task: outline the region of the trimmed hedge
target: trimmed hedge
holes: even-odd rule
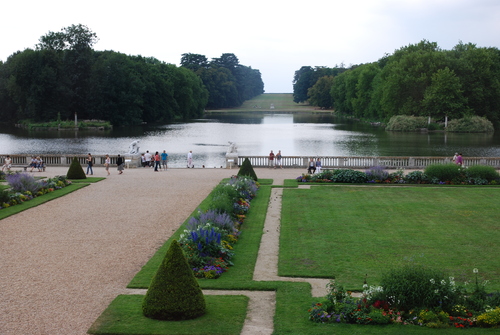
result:
[[[185,320],[194,319],[206,313],[206,306],[204,297],[200,287],[187,261],[181,248],[176,240],[173,240],[169,248],[163,261],[154,277],[144,298],[142,307],[144,315],[149,318],[163,320]]]
[[[67,178],[70,179],[86,179],[86,176],[84,171],[81,165],[76,157],[74,157],[68,170],[67,174]]]

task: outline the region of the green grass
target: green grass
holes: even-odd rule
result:
[[[128,334],[126,335],[139,334],[143,335],[150,334],[218,334],[222,335],[227,334],[240,334],[245,318],[248,301],[248,297],[244,296],[205,296],[207,311],[205,315],[192,320],[180,321],[161,321],[147,318],[142,313],[142,301],[145,296],[139,295],[120,295],[115,299],[93,324],[87,333],[94,334]]]
[[[228,290],[237,289],[248,289],[249,285],[255,290],[260,289],[274,289],[274,286],[268,286],[268,285],[252,281],[253,272],[257,256],[269,199],[271,190],[270,186],[261,186],[257,196],[251,201],[251,208],[242,227],[239,239],[234,248],[235,255],[232,260],[234,265],[217,280],[203,279],[199,280],[200,286],[205,289],[224,289]],[[127,287],[130,288],[148,288],[151,280],[164,258],[170,244],[173,239],[177,239],[184,229],[183,227],[187,221],[165,242],[155,254],[143,267],[131,281]],[[208,206],[207,197],[199,207],[202,210]]]
[[[70,179],[72,183],[95,183],[107,179],[104,177],[88,177],[84,179]]]
[[[360,283],[352,268],[370,269],[369,284],[375,284],[375,277],[391,265],[390,260],[415,261],[425,263],[430,259],[433,263],[442,264],[453,270],[455,266],[448,266],[448,247],[441,244],[465,240],[469,243],[451,247],[460,252],[455,258],[480,268],[482,274],[491,277],[493,283],[488,290],[497,285],[498,262],[495,258],[499,250],[494,244],[498,241],[498,229],[493,221],[497,213],[492,211],[500,189],[496,188],[365,187],[334,186],[322,185],[308,190],[289,189],[284,191],[281,233],[282,238],[294,230],[293,235],[280,241],[280,263],[282,255],[292,255],[295,249],[304,254],[291,256],[305,258],[312,261],[297,262],[286,270],[290,272],[323,273],[317,263],[321,263],[323,267],[340,271],[338,275],[344,286],[361,287],[364,271]],[[311,289],[309,283],[279,282],[254,282],[252,278],[272,186],[265,184],[251,204],[251,209],[243,226],[241,238],[235,247],[234,266],[217,280],[199,279],[200,286],[204,289],[241,290],[276,290],[276,312],[274,318],[274,334],[458,334],[464,331],[456,329],[433,329],[415,326],[364,326],[345,324],[317,324],[308,320],[308,308],[320,298],[311,298]],[[210,334],[214,329],[201,322],[196,325],[190,321],[175,322],[175,331],[169,325],[154,332],[146,332],[143,323],[150,323],[140,312],[141,297],[119,296],[98,319],[90,329],[97,334]],[[184,228],[180,228],[132,280],[128,287],[147,288],[170,242]],[[210,318],[223,309],[231,311],[240,307],[230,299],[224,304],[219,304],[205,316]],[[475,328],[465,332],[476,334],[490,334],[498,330]],[[476,234],[482,238],[487,247],[470,242]],[[401,249],[395,253],[392,239]],[[483,267],[482,263],[493,263],[490,267]],[[454,217],[463,217],[460,224]],[[296,183],[284,183],[292,188]],[[199,208],[207,207],[204,200]],[[471,232],[475,229],[488,232]],[[408,249],[404,246],[412,246],[415,250]],[[463,270],[471,272],[472,267]],[[340,260],[342,267],[335,263]]]
[[[313,187],[308,190],[284,189],[280,240],[279,275],[284,276],[335,278],[350,290],[360,290],[366,275],[370,284],[378,284],[383,271],[389,267],[410,263],[422,264],[441,269],[455,277],[457,283],[473,279],[472,268],[478,268],[484,280],[491,280],[487,290],[500,290],[500,258],[493,256],[500,254],[500,233],[498,221],[498,200],[500,193],[499,188],[439,187],[390,187],[364,187],[339,186],[335,187]]]
[[[326,112],[331,113],[331,111],[322,111],[316,110],[314,106],[302,103],[298,104],[293,101],[293,93],[264,93],[250,100],[245,101],[240,107],[224,109],[219,110],[226,112],[308,112],[312,111],[317,112]],[[274,109],[270,109],[272,103],[274,105]]]
[[[61,189],[56,190],[53,192],[47,193],[41,196],[36,197],[31,200],[0,210],[0,220],[9,216],[16,214],[20,212],[37,206],[44,203],[63,196],[86,186],[88,186],[88,183],[81,183],[77,184],[72,184]]]

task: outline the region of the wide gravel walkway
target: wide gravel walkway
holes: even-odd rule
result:
[[[237,173],[237,169],[172,169],[154,173],[152,169],[126,169],[123,175],[118,175],[115,168],[106,180],[96,183],[65,196],[0,221],[0,334],[85,334],[88,328],[117,295],[123,293],[128,282],[222,179]],[[282,184],[282,180],[298,177],[306,169],[255,169],[259,178],[274,178],[276,184]],[[46,176],[65,175],[67,168],[48,167],[47,172],[33,174]],[[103,168],[95,168],[95,176],[107,176]]]

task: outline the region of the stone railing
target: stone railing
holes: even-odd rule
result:
[[[427,166],[433,164],[443,164],[451,162],[451,157],[370,157],[366,156],[362,157],[344,156],[286,156],[282,157],[282,168],[307,168],[309,162],[311,158],[315,159],[320,158],[323,168],[345,168],[362,169],[377,166],[382,166],[392,169],[423,169]],[[40,155],[46,166],[69,166],[73,158],[76,156],[82,166],[86,166],[87,155]],[[228,168],[240,166],[243,162],[248,157],[253,167],[268,167],[269,161],[267,156],[238,156],[237,153],[232,156],[227,156],[226,161],[226,167]],[[500,157],[464,157],[464,166],[479,165],[492,166],[500,170]],[[31,160],[31,155],[24,154],[10,155],[13,166],[26,166],[30,164]],[[127,166],[130,167],[136,167],[140,166],[140,159],[139,155],[123,155]],[[105,161],[105,155],[93,155],[94,166],[103,166]],[[117,155],[110,155],[112,165],[116,164]],[[4,159],[7,155],[0,155],[0,166],[3,165]]]
[[[358,169],[369,168],[375,166],[382,166],[392,169],[423,169],[429,165],[434,164],[444,164],[452,162],[451,157],[358,157],[315,156],[283,156],[281,160],[283,168],[307,168],[309,162],[312,157],[315,160],[320,159],[323,168],[349,168]],[[464,166],[479,165],[492,166],[500,170],[500,157],[464,157]],[[267,156],[238,156],[238,165],[242,164],[246,157],[249,159],[253,167],[269,167],[269,161]]]
[[[39,155],[44,162],[46,166],[69,166],[74,158],[75,156],[83,167],[87,165],[87,155]],[[32,156],[25,154],[18,154],[14,155],[8,155],[11,157],[13,166],[28,166],[31,162]],[[121,156],[125,159],[126,163],[130,167],[140,166],[140,158],[136,156],[128,155]],[[93,155],[93,166],[104,166],[105,161],[106,159],[105,155]],[[117,155],[110,155],[111,164],[116,165]],[[0,165],[3,165],[4,160],[7,155],[0,155]]]

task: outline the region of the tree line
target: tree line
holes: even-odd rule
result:
[[[305,66],[295,72],[293,85],[295,102],[308,102],[312,105],[324,108],[332,108],[345,115],[372,120],[386,121],[396,115],[429,116],[436,120],[442,120],[447,116],[451,118],[460,118],[475,115],[485,117],[498,127],[500,123],[500,51],[493,47],[478,47],[472,43],[467,44],[459,43],[451,50],[441,50],[436,43],[423,40],[417,44],[405,46],[397,50],[391,55],[387,54],[376,62],[352,66],[348,68],[342,66],[333,68]]]
[[[139,124],[143,122],[156,123],[200,117],[206,108],[234,107],[264,91],[260,72],[239,64],[235,55],[227,54],[195,67],[188,54],[183,55],[181,67],[163,62],[153,57],[132,56],[113,51],[94,51],[93,46],[98,40],[97,35],[84,25],[73,25],[58,32],[51,32],[41,37],[35,49],[27,49],[14,53],[4,62],[0,62],[0,119],[4,122],[17,122],[22,119],[37,122],[73,119],[75,114],[81,119],[97,119],[109,121],[115,126]]]

